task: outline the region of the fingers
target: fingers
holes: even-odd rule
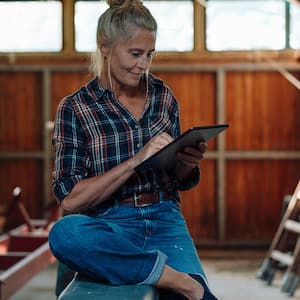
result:
[[[156,136],[149,141],[150,145],[157,150],[159,150],[167,145],[174,140],[170,135],[166,133],[159,134],[161,135]]]
[[[160,134],[160,135],[153,137],[137,155],[135,155],[135,160],[139,163],[145,160],[155,153],[163,148],[167,145],[174,140],[170,135],[166,133],[165,133]]]
[[[198,165],[199,165],[201,158],[202,160],[205,152],[206,152],[207,148],[207,143],[203,142],[201,142],[196,146],[198,147],[186,147],[181,151],[177,153],[177,157],[180,162],[185,165],[190,167],[194,167]]]
[[[198,145],[199,150],[204,154],[206,151],[208,147],[207,143],[205,142],[199,142]]]

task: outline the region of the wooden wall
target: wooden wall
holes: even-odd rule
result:
[[[253,246],[268,245],[279,224],[284,194],[292,193],[300,177],[300,92],[279,73],[259,64],[254,64],[250,67],[241,65],[235,66],[194,66],[190,68],[170,68],[166,66],[153,66],[153,72],[164,80],[173,90],[180,104],[182,125],[183,130],[196,125],[208,125],[216,123],[230,123],[230,128],[215,140],[209,142],[209,150],[202,164],[202,180],[199,186],[190,191],[182,193],[183,202],[182,207],[192,234],[196,242],[204,245],[243,246]],[[23,201],[33,219],[43,217],[45,213],[45,205],[53,201],[51,194],[50,180],[53,163],[53,155],[50,144],[50,131],[47,121],[53,121],[59,100],[91,79],[86,67],[38,66],[21,66],[13,68],[0,65],[0,205],[7,206],[13,187],[19,184],[23,190]],[[296,77],[300,80],[300,68],[291,70]],[[22,221],[19,216],[14,216],[12,226]]]

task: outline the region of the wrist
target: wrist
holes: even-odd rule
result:
[[[176,165],[176,169],[175,170],[176,176],[179,181],[183,182],[192,175],[194,170],[198,167],[198,165],[190,164],[184,162],[179,160]]]

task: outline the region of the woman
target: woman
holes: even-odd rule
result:
[[[71,268],[85,275],[114,285],[129,284],[152,285],[159,288],[170,290],[191,300],[208,299],[216,299],[208,290],[204,273],[191,238],[180,210],[178,190],[186,190],[196,185],[200,179],[199,163],[207,147],[206,143],[199,143],[198,148],[187,147],[178,154],[176,166],[171,170],[152,169],[141,172],[135,172],[134,168],[170,142],[180,134],[180,128],[177,102],[169,88],[159,79],[148,73],[155,47],[157,23],[149,11],[140,0],[131,0],[119,1],[107,1],[110,7],[99,17],[97,32],[97,50],[92,59],[92,68],[96,76],[93,80],[76,92],[62,100],[58,108],[53,142],[56,153],[56,158],[53,187],[54,193],[63,209],[70,214],[64,217],[53,226],[49,236],[50,247],[57,258]]]

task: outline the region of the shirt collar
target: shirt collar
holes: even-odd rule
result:
[[[89,82],[87,86],[87,90],[88,90],[91,96],[96,102],[101,100],[104,96],[106,94],[110,95],[112,94],[111,90],[108,89],[103,87],[98,79],[97,75],[96,77]],[[163,85],[163,82],[158,78],[153,75],[154,74],[149,73],[148,78],[148,92],[151,94],[156,85]]]
[[[108,89],[104,88],[101,84],[98,79],[98,77],[96,77],[90,81],[87,86],[87,89],[90,95],[96,102],[102,99],[105,94],[107,93],[111,93],[112,92]]]

